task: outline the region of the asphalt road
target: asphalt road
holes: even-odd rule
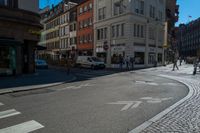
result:
[[[26,130],[26,132],[32,131],[35,133],[108,133],[126,133],[144,122],[178,101],[187,95],[188,91],[187,87],[175,81],[147,74],[139,74],[132,72],[120,73],[110,72],[107,70],[97,70],[93,71],[89,70],[81,70],[75,73],[78,77],[77,81],[70,83],[44,89],[3,95],[0,96],[0,133],[7,131],[11,133],[21,133],[21,129]]]

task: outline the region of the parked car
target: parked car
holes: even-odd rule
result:
[[[89,68],[94,69],[99,69],[97,68],[104,69],[106,67],[105,63],[96,57],[90,56],[78,56],[77,60],[76,61],[76,65],[79,67]]]
[[[35,65],[36,69],[48,69],[48,65],[46,61],[44,60],[36,59],[35,61]]]

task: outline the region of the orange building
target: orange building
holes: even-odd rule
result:
[[[84,1],[78,5],[77,11],[78,15],[77,22],[78,26],[77,31],[77,38],[78,38],[77,42],[77,46],[78,54],[81,55],[93,55],[93,46],[94,48],[93,39],[93,6],[94,0],[86,0]]]

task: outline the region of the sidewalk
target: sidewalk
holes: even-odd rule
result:
[[[151,74],[156,74],[160,76],[178,81],[188,86],[189,90],[189,94],[184,98],[180,101],[168,108],[152,118],[131,131],[128,133],[199,133],[200,131],[200,120],[199,122],[200,116],[200,74],[195,75],[192,75],[193,69],[193,65],[184,64],[184,65],[180,67],[180,70],[174,71],[172,71],[172,65],[171,65],[164,67],[156,68],[152,68],[145,70],[139,72],[145,73],[147,72]]]
[[[75,80],[75,76],[71,75],[68,75],[67,72],[57,70],[53,69],[49,69],[47,70],[39,70],[35,73],[34,74],[30,74],[13,77],[0,77],[0,94],[10,93],[13,92],[30,90],[34,89],[38,89],[42,88],[47,87],[58,85]]]

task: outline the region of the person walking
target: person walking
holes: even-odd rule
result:
[[[180,65],[179,63],[180,67],[182,64],[182,60],[183,62],[182,57],[179,58],[179,61]]]
[[[134,69],[135,59],[136,58],[132,57],[130,59],[131,67],[132,71]]]
[[[119,66],[122,71],[124,60],[121,54],[119,56]]]
[[[173,70],[171,71],[175,71],[175,69],[176,67],[178,71],[179,69],[177,63],[177,56],[175,52],[174,51],[173,60]]]
[[[128,56],[127,55],[125,59],[126,65],[126,69],[129,70],[129,62],[130,60]]]

